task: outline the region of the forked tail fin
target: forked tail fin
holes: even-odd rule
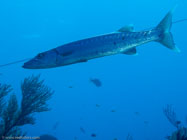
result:
[[[157,40],[157,41],[165,46],[170,49],[175,51],[180,52],[180,50],[176,47],[174,42],[173,37],[170,31],[172,26],[172,19],[173,13],[176,8],[176,7],[174,8],[170,11],[168,13],[164,18],[159,24],[156,28],[157,29],[161,31],[161,35],[159,40]]]

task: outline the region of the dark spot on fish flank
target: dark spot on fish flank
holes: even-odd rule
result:
[[[113,42],[114,45],[116,45],[116,42]]]

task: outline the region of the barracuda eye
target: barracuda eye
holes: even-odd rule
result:
[[[44,55],[45,54],[41,53],[37,55],[38,60],[39,59],[43,57]]]

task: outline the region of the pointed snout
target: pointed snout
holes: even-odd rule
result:
[[[22,67],[25,69],[39,69],[39,67],[38,62],[34,59],[32,59],[30,60],[25,63],[24,63]]]
[[[29,61],[25,63],[24,63],[22,67],[25,69],[33,69],[31,63],[30,65]]]

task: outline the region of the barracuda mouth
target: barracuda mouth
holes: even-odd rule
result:
[[[32,67],[31,67],[28,65],[26,64],[28,63],[24,63],[24,66],[23,64],[22,68],[27,69],[37,69]]]
[[[26,69],[41,69],[41,66],[38,60],[36,59],[32,59],[28,61],[29,62],[24,63],[22,67]]]
[[[56,64],[54,63],[49,63],[51,62],[46,63],[46,62],[36,58],[34,58],[28,61],[29,62],[24,63],[22,67],[25,69],[45,69],[52,68],[56,67]]]

